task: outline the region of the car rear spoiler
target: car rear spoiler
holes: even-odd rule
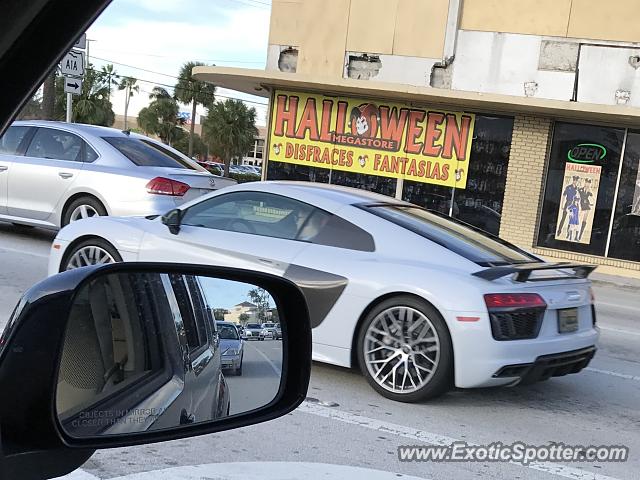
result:
[[[515,274],[514,280],[518,282],[537,281],[545,281],[567,279],[583,279],[588,277],[597,267],[597,265],[580,264],[567,262],[547,263],[529,263],[490,267],[473,273],[474,276],[491,281],[513,274]],[[573,275],[568,275],[530,279],[532,272],[543,270],[559,270],[573,270]]]

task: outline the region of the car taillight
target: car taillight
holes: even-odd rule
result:
[[[147,193],[153,194],[175,196],[184,196],[190,188],[189,184],[163,177],[155,177],[146,184]]]
[[[540,295],[532,293],[514,293],[510,294],[484,294],[485,303],[488,309],[507,308],[524,308],[547,307],[546,303]]]

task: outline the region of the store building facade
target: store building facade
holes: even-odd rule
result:
[[[320,10],[313,2],[273,2],[267,71],[200,66],[195,72],[201,79],[229,88],[270,98],[264,178],[312,181],[362,188],[409,201],[461,220],[543,256],[596,263],[629,275],[640,271],[640,109],[635,106],[640,94],[634,95],[636,73],[635,54],[640,67],[640,33],[625,26],[640,7],[620,1],[617,9],[609,6],[620,22],[615,32],[600,24],[584,29],[588,10],[602,8],[596,1],[553,2],[555,11],[567,21],[561,29],[555,16],[542,15],[538,3],[526,0],[510,15],[508,1],[494,0],[483,3],[482,11],[496,9],[493,17],[479,15],[480,2],[446,0],[430,2],[432,28],[426,33],[410,25],[416,20],[404,10],[412,5],[417,13],[425,9],[425,2],[332,0]],[[366,5],[368,17],[378,19],[377,35],[363,31],[356,14]],[[492,39],[481,52],[472,48],[489,34]],[[596,58],[601,58],[607,75],[596,75]],[[313,39],[303,33],[313,19],[315,27]],[[531,14],[534,20],[524,24],[513,16]],[[469,71],[479,60],[482,66],[475,69],[476,81]],[[386,18],[393,18],[393,26],[384,24]],[[348,20],[339,15],[346,8]]]

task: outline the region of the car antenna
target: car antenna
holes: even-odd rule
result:
[[[123,133],[128,136],[130,135],[131,131],[132,130],[122,130],[122,134]]]

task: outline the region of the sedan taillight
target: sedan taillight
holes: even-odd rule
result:
[[[155,177],[146,184],[147,193],[153,194],[175,196],[184,196],[190,188],[189,184],[163,177]]]
[[[546,307],[546,303],[540,295],[531,293],[513,293],[509,294],[488,294],[484,295],[485,302],[488,309],[501,308],[521,308],[542,307]]]

